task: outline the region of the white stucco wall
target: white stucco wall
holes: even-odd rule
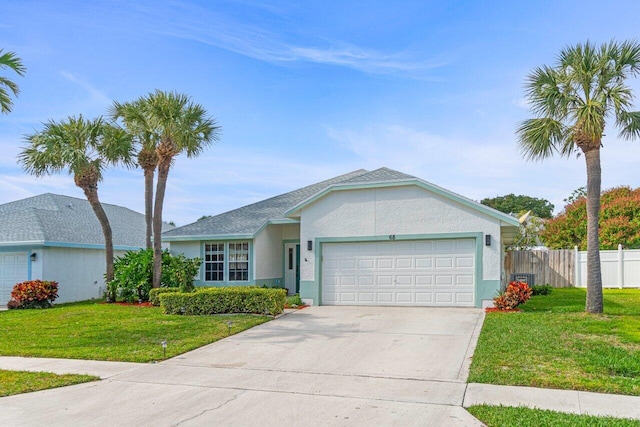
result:
[[[254,276],[255,280],[277,278],[282,277],[282,225],[268,225],[254,238],[254,244],[253,251],[255,271]]]
[[[47,247],[42,250],[38,260],[32,264],[32,279],[52,280],[58,282],[59,286],[57,303],[86,300],[94,298],[102,298],[105,288],[104,276],[106,269],[105,251],[97,249]],[[115,257],[123,255],[125,251],[114,251]]]
[[[499,280],[501,267],[500,250],[500,225],[498,220],[465,206],[428,191],[418,186],[409,185],[400,187],[335,191],[318,200],[301,211],[301,242],[321,237],[363,237],[397,235],[427,235],[468,232],[490,234],[494,240],[491,246],[483,246],[483,280]],[[302,257],[307,259],[301,266],[301,279],[307,281],[315,280],[315,259],[304,247]]]

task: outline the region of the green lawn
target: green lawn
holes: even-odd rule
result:
[[[640,395],[640,290],[626,290],[608,289],[604,291],[605,314],[601,315],[591,315],[584,313],[586,293],[584,289],[569,288],[565,289],[554,289],[551,295],[532,297],[530,301],[521,306],[523,313],[491,313],[487,314],[473,359],[469,378],[471,382],[582,390],[633,395]]]
[[[172,357],[228,336],[228,321],[232,322],[231,335],[268,321],[272,318],[264,316],[242,315],[191,316],[163,315],[159,307],[146,307],[124,306],[92,302],[69,303],[42,310],[12,310],[0,312],[0,329],[2,336],[0,343],[0,356],[25,356],[139,362],[149,362],[163,359],[161,341],[167,340],[166,358]]]
[[[511,407],[499,406],[479,405],[466,408],[469,412],[489,427],[500,427],[507,426],[530,427],[548,426],[559,427],[636,427],[640,426],[640,421],[635,420],[606,417],[600,417],[584,415],[568,414],[547,410],[533,409],[522,407]]]
[[[96,376],[68,374],[60,375],[44,372],[34,372],[16,371],[0,370],[0,397],[41,390],[71,385],[92,381],[100,380]]]

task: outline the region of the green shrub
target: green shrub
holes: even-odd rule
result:
[[[201,288],[192,293],[176,292],[166,292],[159,295],[160,304],[165,314],[203,315],[229,313],[247,313],[276,315],[282,313],[286,299],[286,289],[266,289],[254,287],[221,287],[219,288]]]
[[[11,295],[11,299],[8,304],[8,308],[21,308],[25,309],[36,308],[47,308],[51,307],[53,302],[58,296],[58,283],[53,281],[32,280],[18,283],[14,286]]]
[[[533,296],[542,295],[547,295],[551,294],[552,290],[553,289],[551,285],[547,284],[543,285],[535,285],[531,287]]]
[[[113,301],[117,298],[130,302],[141,300],[145,301],[149,300],[149,293],[152,287],[153,267],[153,249],[130,251],[115,260],[114,267],[114,280],[108,284],[109,296]],[[175,256],[170,254],[168,250],[162,252],[162,264],[161,287],[176,287],[183,291],[193,290],[194,278],[198,272],[201,262],[199,258],[189,259],[182,254]]]
[[[163,288],[154,288],[149,291],[149,302],[150,302],[155,306],[159,306],[160,302],[159,295],[165,293],[176,292],[180,292],[180,288],[176,287],[167,287]]]
[[[296,307],[304,305],[304,303],[299,295],[299,294],[298,294],[288,297],[287,298],[287,305],[292,308],[296,308]]]

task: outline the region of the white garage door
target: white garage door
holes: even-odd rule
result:
[[[323,245],[322,276],[322,305],[404,305],[427,306],[474,306],[475,270],[475,239],[450,239],[443,240],[370,242],[362,243],[332,243]]]
[[[28,280],[27,253],[25,252],[6,253],[0,252],[0,305],[6,305],[9,300],[12,289],[15,284],[24,281]]]

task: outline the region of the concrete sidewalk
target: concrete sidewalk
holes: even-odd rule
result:
[[[524,406],[541,409],[545,409],[568,413],[625,418],[640,419],[640,396],[633,396],[609,394],[570,390],[561,390],[514,386],[507,386],[471,383],[467,387],[463,403],[463,407],[482,404],[512,406]]]
[[[640,419],[640,397],[612,395],[564,390],[554,390],[466,383],[470,361],[482,323],[483,311],[476,309],[427,309],[311,307],[277,319],[160,363],[133,363],[13,357],[0,357],[0,369],[89,374],[99,376],[103,381],[0,398],[0,425],[45,425],[54,426],[85,425],[243,425],[275,426],[304,424],[311,426],[368,424],[408,426],[478,426],[483,425],[463,408],[477,404],[526,406],[579,414],[604,415]]]
[[[0,369],[6,370],[40,372],[49,372],[57,374],[81,374],[97,376],[103,379],[107,379],[116,375],[147,365],[142,363],[114,362],[88,360],[45,358],[19,357],[6,357],[0,357]]]
[[[391,399],[390,393],[397,399],[407,402],[419,402],[421,398],[435,404],[467,407],[481,404],[529,407],[578,414],[640,419],[640,397],[569,390],[563,390],[471,383],[466,385],[463,402],[454,397],[465,386],[446,383],[428,383],[416,384],[420,389],[412,390],[396,387],[393,380],[383,380],[371,378],[360,378],[363,389],[359,392],[370,398],[381,400]],[[87,374],[98,376],[103,379],[108,379],[120,374],[128,373],[127,378],[142,383],[150,380],[144,376],[156,377],[164,370],[170,368],[163,363],[151,364],[42,358],[10,357],[0,357],[0,369],[40,372]],[[247,372],[248,377],[262,376],[261,381],[263,390],[268,389],[277,381],[283,381],[283,377],[273,372],[255,372]],[[290,382],[298,388],[296,392],[313,395],[309,387],[310,383],[304,374],[297,373]],[[214,372],[219,381],[218,388],[231,378],[225,378],[224,370],[210,369]],[[193,376],[195,384],[207,377],[193,368]],[[248,387],[236,375],[233,386],[241,388]],[[175,370],[174,375],[184,376],[189,369],[182,367],[183,370]],[[338,395],[340,389],[344,390],[345,384],[338,384],[334,392]],[[135,373],[130,371],[142,367],[148,368]]]
[[[572,390],[560,390],[472,383],[458,386],[448,383],[434,383],[428,388],[430,396],[421,395],[426,400],[436,404],[468,407],[481,404],[513,406],[520,406],[586,415],[610,416],[640,420],[640,396],[629,396]],[[164,362],[155,365],[142,363],[106,362],[87,360],[56,359],[23,357],[0,357],[0,369],[37,372],[52,372],[58,374],[87,374],[107,379],[143,367],[150,367],[130,376],[138,382],[146,382],[144,376],[157,376],[161,370],[177,370],[174,374],[184,376],[186,372]],[[396,387],[393,380],[367,379],[361,379],[363,390],[369,388],[371,393],[378,399],[390,399],[392,395],[406,401],[417,401],[416,396],[411,396],[412,390]],[[310,381],[304,374],[298,373],[291,380],[297,387],[297,392],[311,394],[309,387]],[[272,372],[267,374],[263,387],[268,387],[268,383],[283,380],[282,376]],[[229,379],[224,377],[224,369],[215,373],[221,385]],[[453,396],[464,389],[464,401],[461,402]],[[198,383],[202,373],[194,368],[194,382]],[[246,387],[236,379],[235,387]],[[338,384],[334,392],[343,388],[343,384]],[[247,377],[256,375],[256,372],[247,372]]]

